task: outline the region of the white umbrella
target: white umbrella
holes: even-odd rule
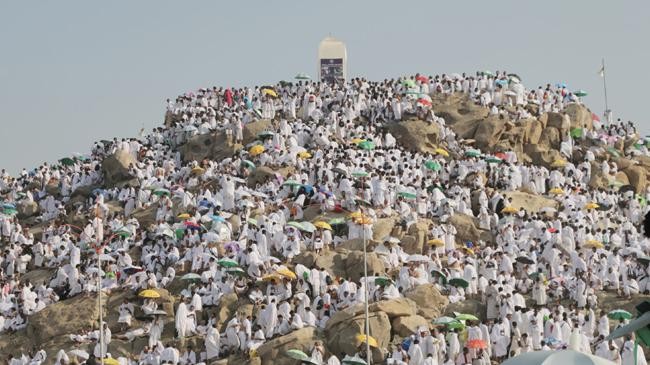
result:
[[[426,262],[430,260],[430,258],[426,256],[418,254],[413,254],[408,257],[407,261],[412,262]]]
[[[99,257],[101,261],[103,261],[114,262],[115,260],[112,256],[105,254],[101,254]]]
[[[586,365],[614,365],[615,363],[600,357],[572,350],[562,350],[560,351],[537,351],[525,353],[509,359],[501,364],[504,365],[553,365],[557,364]]]
[[[88,351],[87,353],[86,351],[79,349],[75,349],[68,352],[68,356],[75,356],[79,358],[88,359],[89,357]]]

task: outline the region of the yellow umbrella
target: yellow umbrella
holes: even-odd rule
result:
[[[365,141],[364,139],[356,138],[355,138],[351,140],[352,143],[357,144],[358,144]]]
[[[437,154],[441,155],[445,157],[449,157],[449,154],[445,149],[441,148],[437,148],[433,151]]]
[[[260,154],[265,150],[263,146],[261,145],[256,145],[252,147],[251,147],[249,151],[249,154],[252,156],[256,156]]]
[[[201,174],[205,173],[205,169],[204,169],[200,167],[196,167],[191,170],[192,175],[193,174],[198,175],[203,175]]]
[[[322,221],[318,221],[314,223],[314,225],[315,227],[328,230],[332,230],[332,228],[330,224],[326,222]]]
[[[355,221],[356,224],[364,225],[368,225],[372,224],[372,220],[369,217],[365,216],[361,216],[363,217],[356,218]]]
[[[598,204],[594,202],[591,202],[585,205],[586,210],[587,209],[596,209],[600,207],[599,204]]]
[[[567,161],[560,159],[556,160],[551,164],[551,167],[562,167],[566,166],[567,162]]]
[[[148,289],[146,290],[144,290],[139,293],[138,296],[144,298],[160,298],[160,294],[154,290]]]
[[[105,358],[101,360],[104,365],[120,365],[120,362],[119,364],[118,360],[111,358]]]
[[[475,254],[474,250],[471,249],[467,247],[462,247],[461,249],[467,253],[469,255],[473,255]]]
[[[276,92],[274,90],[270,89],[264,89],[262,90],[263,94],[273,97],[277,98],[278,96]]]
[[[560,188],[554,188],[550,190],[549,193],[556,195],[560,195],[564,194],[564,191]]]
[[[274,273],[275,274],[269,274],[262,277],[262,280],[265,281],[269,281],[269,282],[273,280],[281,280],[282,277],[278,274]]]
[[[177,216],[177,218],[182,219],[189,219],[191,216],[187,213],[182,213]]]
[[[602,242],[595,240],[587,240],[584,246],[590,248],[597,248],[601,249],[605,247],[604,246]]]
[[[357,334],[356,338],[358,342],[365,343],[367,342],[371,347],[379,348],[377,340],[371,336],[368,336],[368,337],[364,334]]]
[[[515,208],[511,206],[506,206],[508,207],[504,207],[501,211],[501,213],[509,214],[513,214],[518,212],[519,211]]]
[[[297,277],[295,273],[287,268],[281,268],[275,272],[280,275],[289,278],[293,280],[297,279]]]
[[[309,152],[305,151],[298,153],[298,157],[304,159],[308,159],[312,157],[312,156]]]
[[[427,242],[427,243],[432,246],[439,247],[444,246],[444,242],[440,239],[432,239]]]
[[[355,219],[363,217],[363,213],[359,211],[356,211],[349,214],[348,217],[352,219]]]

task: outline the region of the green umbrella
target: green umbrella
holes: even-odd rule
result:
[[[350,174],[354,177],[367,177],[369,174],[365,171],[355,171]]]
[[[467,288],[469,285],[468,281],[464,280],[466,279],[458,278],[454,278],[448,281],[449,285],[455,286],[456,287],[460,287]]]
[[[311,77],[305,73],[301,73],[303,72],[299,73],[293,78],[300,80],[306,80],[311,79]]]
[[[368,207],[372,207],[372,203],[366,200],[360,198],[356,198],[355,201],[356,204],[362,206]]]
[[[481,73],[486,76],[492,77],[495,76],[493,72],[486,70],[487,71],[482,71]]]
[[[578,96],[579,97],[583,97],[588,95],[589,94],[585,91],[583,90],[579,90],[575,92],[574,91],[574,95]]]
[[[410,79],[405,79],[407,80],[402,81],[402,85],[409,88],[413,88],[416,87],[416,84],[414,80]]]
[[[609,312],[607,316],[611,319],[617,320],[626,319],[631,319],[633,315],[629,312],[622,309],[617,309]]]
[[[373,142],[369,141],[364,141],[360,143],[359,142],[358,147],[364,150],[371,150],[375,149],[375,145]]]
[[[195,273],[188,273],[181,277],[181,280],[201,280],[201,276]]]
[[[261,139],[268,138],[274,136],[274,133],[270,131],[263,131],[259,133],[258,133],[257,137]]]
[[[431,273],[432,276],[436,276],[440,277],[443,281],[443,285],[445,285],[447,282],[447,278],[445,274],[440,271],[436,270],[432,270]]]
[[[248,160],[243,160],[241,163],[241,164],[244,168],[255,169],[255,165],[252,161]]]
[[[497,157],[491,157],[486,159],[486,162],[491,163],[502,163],[503,161],[503,160]]]
[[[171,192],[169,190],[162,188],[152,191],[154,195],[163,196],[163,195],[170,196],[171,194]]]
[[[248,218],[247,221],[247,223],[253,225],[253,226],[257,226],[257,220],[253,218]]]
[[[465,152],[465,156],[470,157],[476,157],[480,156],[481,152],[478,150],[473,150],[473,149]]]
[[[452,329],[459,329],[464,330],[466,326],[465,324],[460,321],[455,321],[447,324],[446,323],[447,328]]]
[[[226,273],[236,276],[245,276],[247,275],[245,271],[242,268],[238,267],[233,267],[235,268],[230,268],[226,270]]]
[[[424,165],[427,169],[429,169],[433,171],[438,171],[441,169],[441,165],[436,161],[429,160],[431,161],[426,161]]]
[[[3,214],[8,215],[16,215],[18,210],[10,208],[6,208],[4,209],[3,210]]]
[[[413,193],[407,192],[399,192],[397,195],[406,199],[416,199],[417,197],[417,195]]]
[[[74,165],[74,160],[72,158],[66,157],[59,160],[59,161],[62,165],[66,166],[70,166]]]
[[[290,221],[292,222],[287,223],[287,226],[295,228],[302,231],[304,228],[300,222],[294,221]]]
[[[131,233],[125,230],[120,230],[116,232],[115,231],[115,235],[117,235],[123,238],[127,238],[131,236]]]
[[[345,219],[343,218],[334,218],[327,222],[331,225],[341,225],[346,224]]]
[[[304,231],[310,233],[312,233],[316,231],[316,227],[310,222],[306,221],[302,222],[301,221],[301,226],[302,226]]]
[[[218,265],[227,268],[233,268],[238,266],[238,263],[234,260],[228,258],[224,258],[217,261]]]
[[[410,95],[418,95],[421,93],[418,91],[406,91],[405,94]]]
[[[291,358],[297,360],[304,362],[310,360],[310,357],[302,351],[297,349],[291,349],[287,351],[286,350],[286,355]]]
[[[287,180],[281,185],[284,186],[289,186],[293,188],[293,187],[297,186],[301,186],[302,184],[294,180]]]
[[[570,132],[570,136],[573,138],[581,138],[583,135],[583,129],[581,128],[573,128]]]
[[[385,277],[379,277],[375,278],[375,284],[381,286],[385,286],[389,284],[392,284],[393,282],[394,281],[389,278]]]
[[[473,321],[479,321],[479,318],[471,314],[458,313],[454,312],[455,318],[460,321],[468,321],[466,320]]]
[[[446,325],[450,323],[457,322],[458,322],[458,320],[454,318],[446,316],[443,316],[433,320],[433,324],[442,325]]]
[[[342,361],[342,364],[347,365],[367,365],[367,362],[361,358],[356,355],[353,357],[346,355]]]

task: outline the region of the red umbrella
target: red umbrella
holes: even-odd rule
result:
[[[416,77],[416,81],[419,81],[423,83],[428,83],[429,81],[429,80],[426,76],[422,75],[420,75]]]
[[[600,122],[600,118],[594,113],[592,113],[592,121],[595,121]]]
[[[431,106],[432,104],[432,102],[426,99],[422,98],[417,100],[418,103],[426,106]]]
[[[559,231],[555,228],[550,228],[547,230],[551,233],[556,233]]]
[[[502,152],[499,152],[495,154],[495,157],[499,158],[503,160],[505,160],[507,158],[506,154]]]
[[[485,340],[479,339],[475,339],[468,341],[467,346],[468,348],[473,349],[485,349],[487,348],[487,344]]]

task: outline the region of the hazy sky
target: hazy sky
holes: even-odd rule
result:
[[[0,166],[14,173],[23,167],[32,168],[44,161],[53,161],[76,152],[86,153],[94,140],[136,135],[143,125],[148,129],[161,123],[165,99],[203,86],[259,85],[291,78],[299,71],[315,75],[318,42],[329,33],[347,43],[350,76],[362,75],[375,80],[419,72],[427,74],[503,69],[520,74],[527,88],[547,83],[567,82],[570,88],[588,90],[587,104],[599,114],[603,111],[602,79],[597,76],[602,56],[606,58],[609,103],[616,116],[638,122],[644,133],[650,133],[650,123],[646,114],[647,89],[641,89],[650,84],[650,1],[569,1],[565,0],[525,1],[363,1],[359,0],[327,1],[144,1],[56,1],[40,2],[0,0],[0,123],[2,130]]]

